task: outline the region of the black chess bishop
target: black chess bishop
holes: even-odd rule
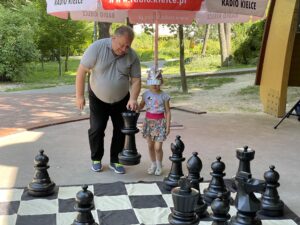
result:
[[[200,173],[202,169],[202,162],[200,158],[198,157],[198,153],[196,152],[191,153],[194,154],[188,159],[187,164],[188,174],[187,178],[191,180],[191,186],[199,192],[199,196],[195,209],[196,214],[201,218],[207,216],[207,207],[206,203],[204,203],[200,190],[200,184],[203,180],[203,177],[200,176]]]
[[[173,188],[178,186],[178,182],[180,178],[184,175],[183,172],[182,167],[182,163],[185,159],[182,154],[184,150],[185,146],[181,139],[179,138],[182,138],[178,135],[177,135],[175,140],[175,144],[171,143],[172,156],[169,157],[169,158],[172,162],[171,168],[170,172],[167,177],[164,178],[164,188],[169,191]]]

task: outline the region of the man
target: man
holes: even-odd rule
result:
[[[134,36],[132,28],[125,26],[121,26],[115,30],[114,35],[110,38],[103,39],[95,41],[84,53],[77,71],[76,82],[76,104],[79,109],[83,110],[85,103],[84,91],[86,74],[91,72],[88,88],[89,95],[90,115],[90,128],[88,132],[92,163],[91,169],[96,172],[101,171],[103,166],[101,161],[104,154],[104,142],[105,130],[110,116],[113,126],[113,133],[110,152],[110,163],[109,167],[117,173],[124,174],[126,169],[119,162],[118,155],[122,150],[124,146],[125,136],[121,131],[124,123],[121,113],[129,109],[133,111],[137,110],[138,105],[137,100],[141,87],[141,71],[139,58],[131,46]]]

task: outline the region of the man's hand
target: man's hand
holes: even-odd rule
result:
[[[138,104],[137,100],[133,99],[129,99],[129,100],[126,107],[132,111],[134,111],[138,110]]]
[[[79,110],[83,110],[85,105],[85,97],[83,96],[79,96],[81,97],[76,97],[76,105]]]

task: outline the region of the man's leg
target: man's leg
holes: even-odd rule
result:
[[[90,117],[90,128],[88,131],[89,141],[91,153],[91,157],[92,161],[101,161],[104,154],[104,141],[105,131],[107,124],[107,123],[109,116],[109,106],[108,104],[103,102],[96,97],[92,91],[89,91],[89,95]]]
[[[118,155],[122,150],[124,146],[125,136],[121,131],[122,128],[123,130],[124,123],[122,115],[122,112],[127,111],[126,106],[129,99],[129,93],[124,99],[117,103],[112,106],[111,111],[111,118],[113,126],[113,133],[111,145],[111,163],[117,163],[119,162]]]

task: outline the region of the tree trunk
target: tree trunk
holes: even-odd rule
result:
[[[58,72],[59,78],[63,77],[62,76],[62,69],[61,54],[61,47],[59,47],[59,48],[56,55],[57,60],[59,65]]]
[[[98,39],[109,38],[110,36],[109,30],[112,23],[102,22],[98,22],[99,33],[98,37],[100,38]]]
[[[133,28],[133,24],[131,24],[128,17],[127,17],[126,21],[126,25],[131,27],[132,28]]]
[[[231,27],[232,27],[230,23],[226,23],[224,24],[225,28],[226,43],[227,49],[227,53],[229,57],[231,54]]]
[[[65,70],[63,71],[68,72],[68,63],[69,53],[70,47],[68,46],[66,50],[65,63]]]
[[[203,56],[203,58],[206,54],[207,42],[209,38],[210,25],[208,24],[207,23],[205,30],[205,36],[203,42],[203,48],[202,46],[201,56]]]
[[[220,42],[221,60],[221,66],[225,66],[226,64],[227,58],[228,58],[226,42],[225,31],[224,27],[224,23],[219,23],[221,24],[218,24],[219,42]]]
[[[187,93],[188,91],[187,83],[186,78],[185,68],[184,61],[184,40],[183,25],[179,25],[178,32],[179,30],[179,36],[180,54],[180,71],[181,79],[182,89],[183,93]]]

